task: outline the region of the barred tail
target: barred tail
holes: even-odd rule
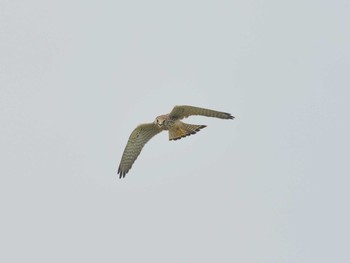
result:
[[[169,129],[169,140],[177,140],[182,138],[196,133],[203,128],[207,127],[205,126],[207,125],[195,125],[184,123],[180,121],[178,121],[174,126]]]

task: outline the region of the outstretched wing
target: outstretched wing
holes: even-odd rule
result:
[[[131,168],[133,164],[139,155],[141,151],[144,146],[151,138],[157,134],[162,131],[156,124],[152,123],[148,123],[146,124],[142,124],[136,127],[130,136],[127,144],[124,151],[118,170],[118,174],[120,174],[120,178],[125,177],[125,176]]]
[[[233,119],[234,117],[229,113],[221,112],[213,110],[202,108],[191,106],[183,105],[181,106],[175,106],[171,112],[170,111],[169,117],[174,120],[179,120],[192,115],[200,115],[210,117],[214,117],[224,119]]]

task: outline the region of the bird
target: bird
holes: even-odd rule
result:
[[[129,171],[141,152],[145,144],[154,136],[163,131],[168,131],[169,141],[174,141],[195,134],[207,126],[203,125],[188,124],[181,121],[183,119],[193,115],[198,115],[223,119],[234,119],[234,117],[229,113],[203,108],[186,105],[176,105],[170,113],[158,116],[156,118],[153,123],[146,123],[138,125],[132,132],[125,147],[118,169],[119,178],[124,178]]]

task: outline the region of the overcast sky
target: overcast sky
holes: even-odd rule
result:
[[[349,170],[350,6],[349,1],[272,1],[247,0],[243,1],[34,1],[0,0],[0,262],[279,262],[350,262]],[[126,177],[120,181],[116,173],[121,157],[131,131],[140,123],[152,122],[156,116],[170,112],[174,105],[188,104],[228,112],[236,117],[234,121],[192,116],[186,123],[209,125],[198,134],[170,143],[164,131],[148,143]]]

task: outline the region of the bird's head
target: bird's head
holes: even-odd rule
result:
[[[159,127],[163,127],[164,125],[164,121],[166,120],[167,116],[168,115],[161,115],[157,117],[156,118],[154,122],[155,125],[156,123]]]

